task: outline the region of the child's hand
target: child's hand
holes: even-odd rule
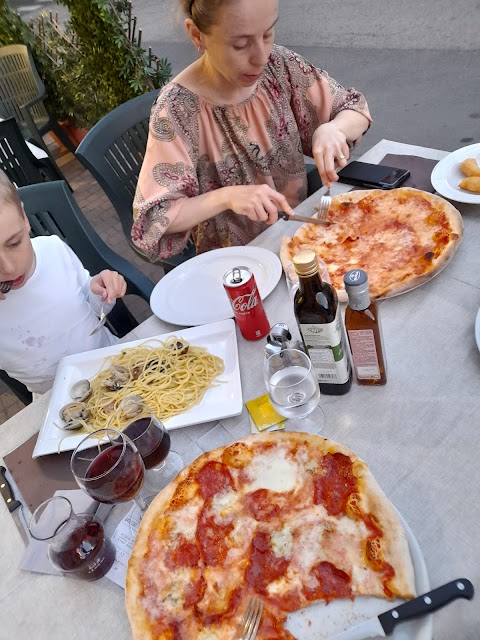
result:
[[[92,293],[100,296],[108,303],[114,302],[116,298],[121,298],[125,295],[127,286],[124,277],[116,272],[108,270],[104,270],[91,279],[90,286]]]

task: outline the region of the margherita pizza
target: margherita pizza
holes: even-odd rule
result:
[[[295,637],[283,627],[288,613],[316,602],[367,595],[390,599],[394,597],[409,598],[414,595],[414,575],[405,533],[396,513],[364,462],[342,445],[312,434],[275,432],[254,436],[204,454],[179,474],[177,478],[156,497],[142,520],[128,568],[126,591],[127,608],[135,640],[232,640],[251,596],[256,593],[264,602],[264,610],[257,640],[287,640]]]
[[[367,190],[353,191],[333,197],[327,220],[333,223],[328,227],[306,224],[299,228],[292,238],[283,238],[280,255],[285,271],[291,263],[293,256],[302,249],[311,249],[326,262],[332,285],[336,290],[340,301],[347,301],[343,280],[344,274],[351,269],[358,268],[367,271],[372,297],[388,297],[407,291],[429,280],[441,270],[452,256],[461,239],[463,231],[463,221],[457,209],[441,197],[422,191],[410,188],[400,188],[392,190]]]

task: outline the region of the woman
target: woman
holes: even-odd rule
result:
[[[179,0],[186,16],[185,28],[201,56],[162,89],[152,110],[149,139],[134,204],[133,241],[154,260],[168,258],[181,252],[192,235],[198,254],[219,247],[246,244],[276,220],[279,209],[292,214],[292,208],[306,197],[306,173],[303,154],[314,157],[323,183],[328,184],[338,179],[335,169],[345,166],[351,149],[370,125],[370,116],[365,98],[353,89],[345,90],[325,72],[316,68],[299,55],[273,44],[274,26],[278,17],[278,0]]]

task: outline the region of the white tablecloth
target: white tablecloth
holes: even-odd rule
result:
[[[457,205],[464,218],[465,236],[452,262],[434,280],[408,293],[382,302],[381,311],[388,366],[388,381],[386,387],[366,388],[353,384],[349,394],[339,397],[321,397],[326,419],[324,435],[345,444],[367,461],[383,489],[408,522],[423,551],[432,587],[459,577],[467,577],[480,589],[480,542],[476,492],[480,484],[477,438],[480,407],[480,356],[474,337],[475,318],[480,304],[479,270],[480,206]],[[126,640],[130,635],[121,589],[104,579],[90,584],[20,572],[17,567],[23,552],[23,543],[7,508],[0,504],[0,524],[3,542],[0,563],[0,639],[107,639]],[[201,453],[249,433],[246,411],[239,417],[172,431],[172,445],[188,463]],[[461,601],[434,614],[434,640],[477,639],[480,635],[479,604]],[[12,450],[40,427],[48,404],[49,393],[0,427],[0,456]],[[261,372],[264,342],[246,342],[238,333],[240,361],[244,402],[265,393]],[[296,327],[292,308],[283,279],[264,303],[270,323],[285,321],[292,329]],[[376,163],[388,153],[415,155],[439,159],[446,153],[383,140],[360,159]],[[293,234],[297,223],[280,221],[251,243],[278,252],[281,236]],[[131,340],[177,329],[153,317],[134,330]],[[298,213],[310,213],[318,195],[314,195],[297,208]],[[351,188],[334,185],[333,193]]]

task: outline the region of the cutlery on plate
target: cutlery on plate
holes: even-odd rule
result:
[[[472,599],[474,594],[474,587],[468,579],[459,578],[411,600],[375,617],[369,619],[350,628],[343,632],[332,637],[331,640],[360,640],[379,636],[386,637],[392,633],[397,624],[407,620],[434,612],[458,598]]]
[[[242,620],[240,624],[236,638],[236,640],[253,640],[256,638],[263,611],[263,601],[255,596],[252,596],[250,600]]]
[[[16,500],[11,486],[6,476],[6,468],[0,465],[0,492],[11,514],[25,544],[28,546],[29,540],[26,528],[26,524],[23,519],[22,506],[20,501]]]
[[[303,216],[295,214],[296,215],[289,215],[282,211],[278,211],[278,217],[284,220],[288,221],[292,221],[301,222],[325,226],[329,226],[331,223],[325,220],[319,219],[321,218]]]

